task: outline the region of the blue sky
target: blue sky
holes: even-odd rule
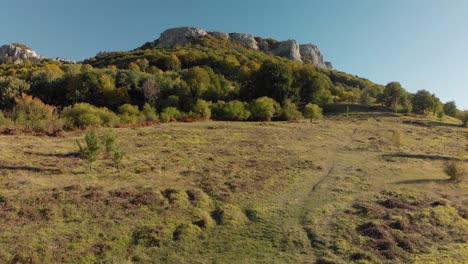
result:
[[[53,57],[63,57],[80,60],[94,56],[98,51],[130,50],[157,38],[164,29],[177,26],[193,26],[227,32],[243,32],[265,37],[272,37],[280,40],[295,39],[302,43],[314,43],[319,45],[327,60],[332,61],[336,69],[364,77],[382,84],[399,80],[405,88],[413,93],[422,88],[434,93],[444,101],[455,100],[460,109],[468,109],[468,14],[468,1],[464,0],[308,0],[239,0],[235,1],[209,0],[190,1],[186,0],[154,1],[148,0],[82,0],[78,1],[52,0],[30,0],[14,1],[0,0],[2,14],[0,18],[0,44],[15,42],[25,43],[42,55]]]

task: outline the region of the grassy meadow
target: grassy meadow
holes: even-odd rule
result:
[[[37,136],[21,134],[0,136],[0,263],[468,263],[468,185],[466,179],[458,184],[449,182],[444,170],[445,163],[456,158],[465,146],[465,130],[449,120],[424,120],[411,117],[399,117],[386,113],[357,113],[349,116],[337,115],[315,122],[220,122],[170,123],[138,128],[115,128],[119,144],[127,154],[119,171],[111,165],[112,161],[102,153],[90,172],[87,162],[80,159],[76,140],[83,140],[86,131],[68,132],[60,137]],[[394,132],[401,132],[401,138],[395,143]],[[107,129],[103,128],[96,131],[102,136]]]

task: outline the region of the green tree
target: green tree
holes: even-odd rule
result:
[[[259,70],[255,75],[255,88],[253,92],[253,98],[264,96],[269,97],[279,102],[283,102],[289,98],[298,98],[298,89],[292,88],[292,83],[293,79],[291,70],[286,63],[271,61],[267,61],[261,66]]]
[[[211,114],[210,103],[204,100],[200,99],[198,99],[193,109],[194,113],[199,117],[205,120],[209,120],[211,116]]]
[[[46,132],[47,128],[45,126],[48,122],[57,119],[56,108],[52,106],[44,104],[40,99],[24,94],[22,94],[21,97],[15,99],[16,103],[14,107],[12,116],[16,123],[22,126],[27,130],[38,132]]]
[[[121,164],[124,158],[126,157],[127,153],[122,150],[119,146],[116,146],[113,150],[113,155],[112,159],[114,167],[119,171],[120,171]]]
[[[305,106],[304,111],[304,117],[310,119],[310,122],[313,122],[314,119],[322,119],[323,117],[322,110],[318,105],[310,103],[309,103]]]
[[[97,159],[99,152],[100,148],[98,140],[98,138],[95,131],[93,130],[92,130],[86,134],[85,137],[85,142],[86,146],[82,146],[80,142],[78,140],[76,141],[79,148],[79,150],[81,157],[89,163],[89,168],[90,172],[92,169],[92,165]]]
[[[445,103],[443,107],[445,114],[453,117],[457,117],[459,113],[459,110],[458,110],[456,105],[454,101],[450,101],[446,103]]]
[[[246,103],[237,100],[233,100],[228,102],[220,101],[212,105],[212,109],[213,117],[216,120],[237,121],[241,121],[246,120],[250,117],[251,113],[247,108],[248,108]]]
[[[400,106],[405,104],[408,99],[407,97],[407,93],[400,83],[396,82],[389,82],[385,87],[383,94],[382,100],[387,106],[392,108],[395,112],[397,112]]]
[[[197,98],[207,89],[210,84],[210,76],[206,70],[200,67],[196,66],[196,67],[191,68],[182,72],[182,76],[184,80],[187,84],[190,90],[191,94],[193,98]]]
[[[302,102],[307,103],[313,103],[323,105],[327,105],[332,103],[332,96],[330,91],[333,86],[331,81],[328,76],[315,70],[310,66],[306,66],[294,72],[294,81],[293,86],[299,88],[300,96]]]
[[[0,108],[12,108],[15,103],[15,98],[19,97],[22,93],[26,93],[30,88],[29,84],[23,80],[13,77],[6,77],[0,76]]]
[[[258,121],[271,121],[271,119],[277,115],[281,110],[280,105],[273,99],[265,96],[255,99],[250,105],[251,118]]]
[[[287,99],[284,103],[281,110],[281,119],[283,119],[289,121],[294,120],[298,120],[302,118],[303,117],[301,112],[298,109],[296,104],[294,103],[289,99]]]
[[[413,112],[419,114],[429,114],[430,112],[434,112],[434,111],[437,107],[437,103],[435,98],[431,93],[426,90],[419,90],[413,97],[412,102],[413,108]]]

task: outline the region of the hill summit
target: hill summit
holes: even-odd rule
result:
[[[0,64],[10,64],[8,63],[16,64],[20,64],[28,60],[37,63],[47,59],[67,64],[74,64],[77,62],[70,60],[66,59],[57,57],[58,58],[46,58],[48,57],[38,55],[36,52],[24,44],[20,43],[12,43],[6,45],[0,46]]]
[[[317,46],[311,43],[307,44],[300,44],[295,40],[290,40],[280,41],[269,38],[266,39],[243,33],[228,33],[212,31],[208,31],[203,29],[192,27],[179,27],[168,29],[160,34],[160,38],[152,42],[146,42],[140,49],[159,48],[170,48],[179,45],[183,45],[189,43],[195,39],[209,35],[219,38],[225,39],[243,44],[248,47],[254,50],[257,50],[276,56],[284,57],[299,62],[311,64],[318,67],[328,69],[333,69],[331,62],[324,61],[323,55],[322,54]]]

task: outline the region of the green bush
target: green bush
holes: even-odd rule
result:
[[[466,110],[465,112],[461,112],[460,114],[460,118],[463,123],[464,128],[465,127],[468,127],[468,113]]]
[[[211,116],[211,114],[210,103],[204,100],[200,99],[199,98],[193,108],[193,112],[195,113],[196,117],[200,118],[204,120],[209,120]]]
[[[150,105],[151,104],[146,103],[143,108],[141,112],[140,117],[141,121],[149,122],[152,121],[158,121],[158,116],[155,108]]]
[[[269,121],[279,113],[281,112],[281,110],[280,106],[274,99],[267,97],[260,97],[253,101],[250,105],[251,118],[254,120],[261,121]]]
[[[1,110],[0,111],[0,128],[9,126],[13,124],[13,121],[10,119],[4,116]]]
[[[56,111],[54,106],[47,105],[43,103],[40,99],[30,96],[22,94],[20,98],[15,99],[16,103],[13,109],[13,118],[16,124],[20,126],[24,129],[29,131],[40,132],[47,132],[48,124],[49,121],[57,119]]]
[[[162,111],[161,116],[162,121],[165,122],[174,121],[181,118],[182,116],[182,114],[177,108],[173,107],[170,107],[166,108]]]
[[[212,105],[213,119],[217,120],[236,121],[240,121],[245,120],[249,118],[251,113],[247,108],[247,104],[243,102],[237,101],[239,100],[229,101],[230,102],[219,101]]]
[[[297,108],[296,104],[294,104],[290,99],[286,100],[281,110],[281,119],[284,120],[290,121],[293,120],[298,120],[303,118],[302,114]]]
[[[87,103],[78,103],[76,104],[65,108],[62,113],[62,117],[66,120],[66,126],[70,128],[83,128],[88,126],[92,126],[101,125],[110,127],[119,124],[119,119],[117,115],[108,109],[104,107],[100,108],[94,106]]]
[[[26,81],[13,77],[8,76],[4,77],[5,76],[0,76],[0,108],[5,108],[3,107],[9,108],[13,107],[15,103],[15,98],[19,97],[22,93],[26,92],[30,89],[30,85]]]
[[[309,103],[309,104],[306,105],[304,109],[304,117],[310,119],[311,123],[314,119],[319,119],[323,118],[322,110],[318,105]]]
[[[450,178],[449,180],[457,183],[462,181],[465,176],[466,172],[467,171],[463,168],[464,162],[463,160],[455,160],[457,161],[452,161],[447,163],[445,166],[444,171]]]
[[[118,110],[120,114],[120,119],[121,123],[130,124],[134,124],[139,122],[140,118],[140,112],[137,106],[129,104],[125,104],[120,106]]]
[[[92,168],[92,163],[94,163],[97,159],[98,154],[100,150],[99,141],[98,143],[98,138],[95,131],[93,130],[92,130],[86,134],[85,137],[85,142],[86,146],[84,148],[77,139],[77,141],[76,141],[79,148],[79,151],[82,159],[87,161],[89,164],[89,168],[91,172]]]

